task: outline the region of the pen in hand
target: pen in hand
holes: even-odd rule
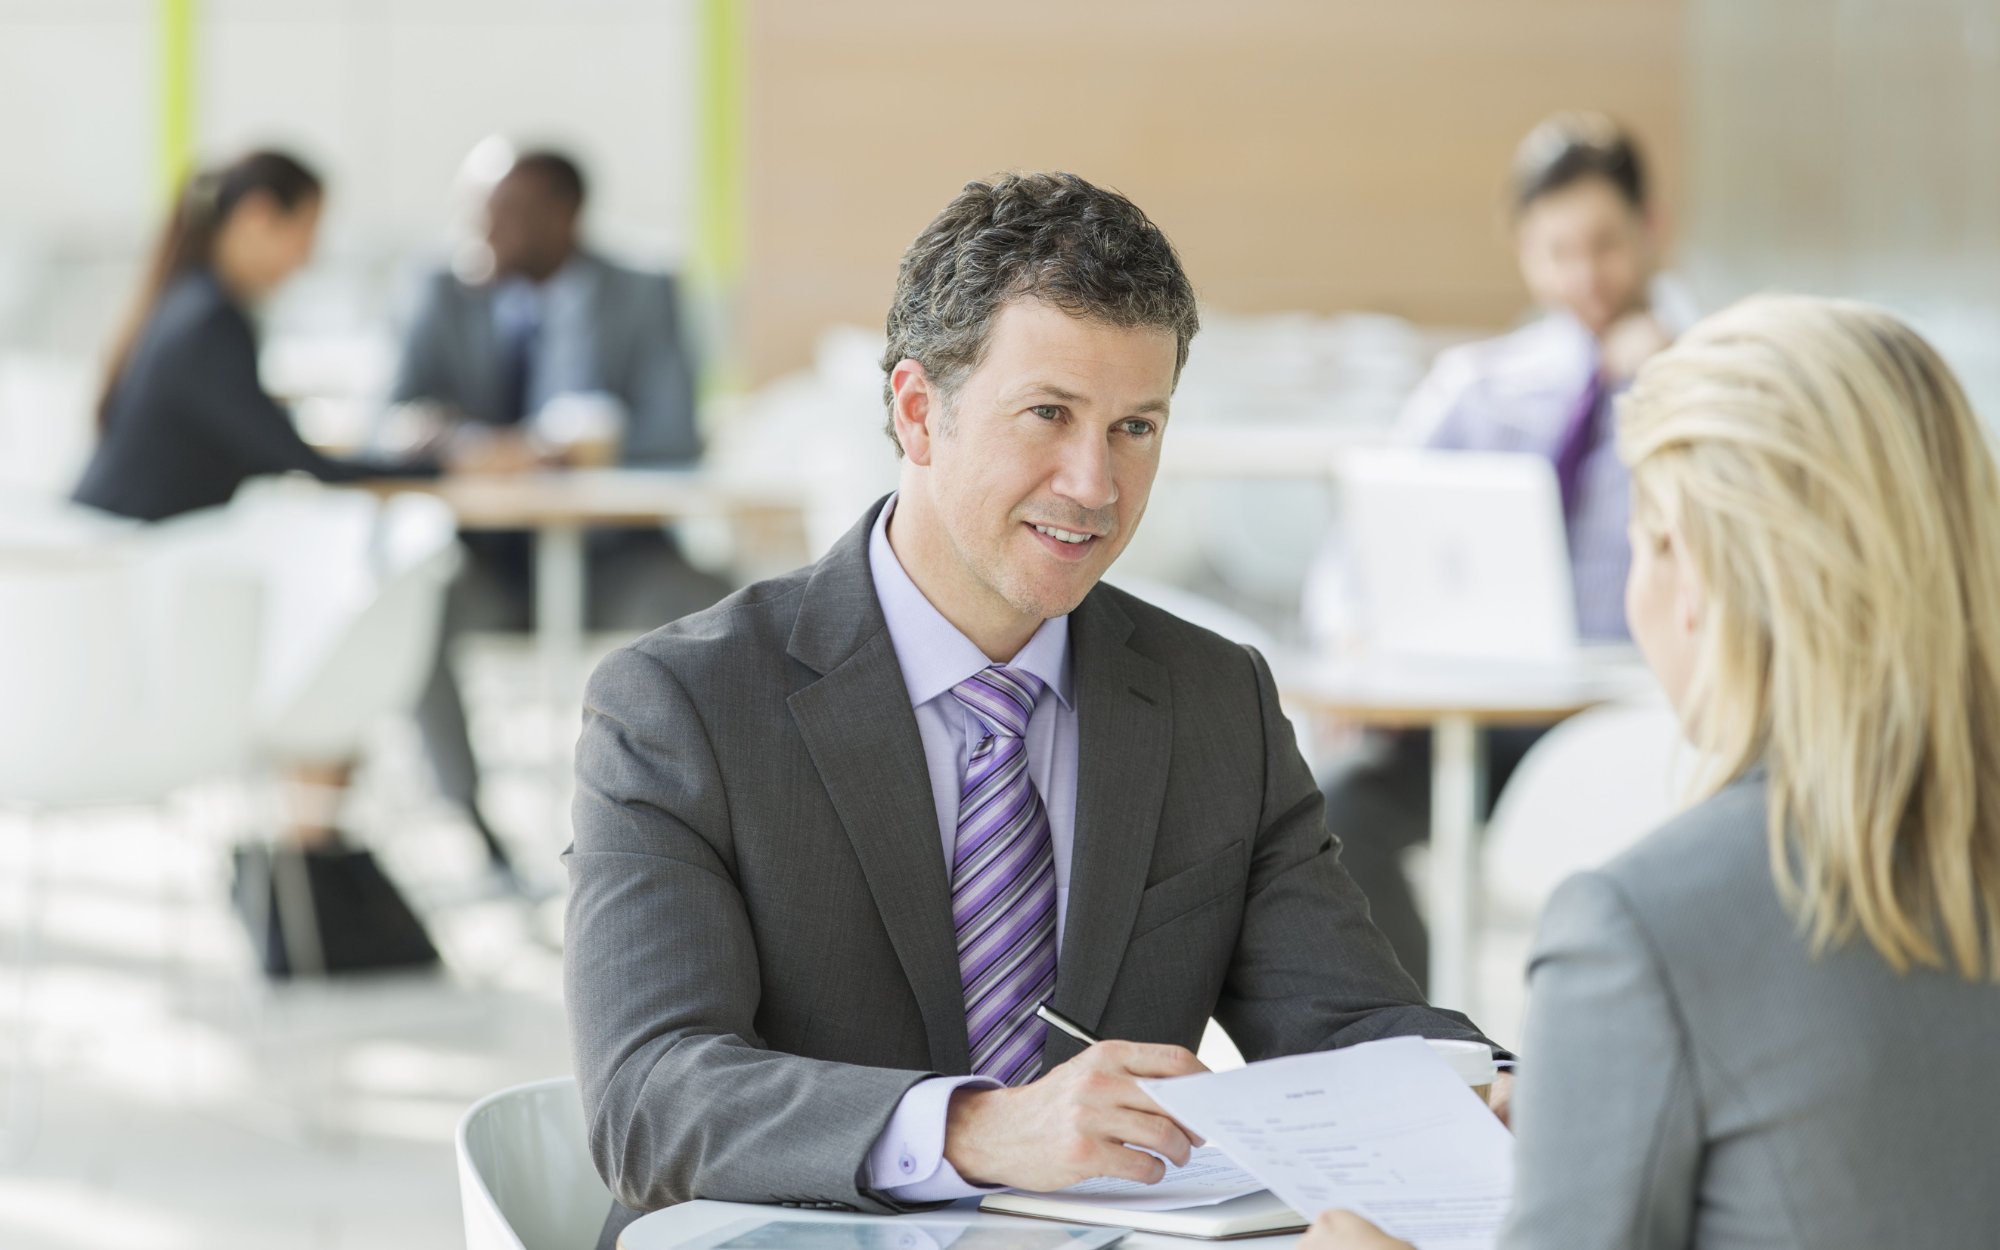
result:
[[[1080,1025],[1053,1009],[1046,1002],[1037,1006],[1034,1014],[1046,1023],[1087,1046],[1096,1046],[1101,1040]],[[1192,1144],[1198,1147],[1206,1145],[1204,1138],[1182,1126]]]
[[[1096,1045],[1101,1040],[1082,1027],[1043,1003],[1037,1006],[1034,1014],[1043,1021],[1086,1046]]]

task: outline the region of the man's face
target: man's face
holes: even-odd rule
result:
[[[489,195],[486,207],[486,237],[498,275],[523,276],[538,282],[549,277],[567,260],[575,244],[576,209],[556,194],[543,178],[531,170],[517,170],[500,179]]]
[[[1128,544],[1144,512],[1158,462],[1178,353],[1175,335],[1166,329],[1121,327],[1078,318],[1032,298],[1011,301],[994,317],[983,362],[963,380],[941,421],[939,397],[914,363],[898,367],[898,433],[909,457],[896,522],[898,549],[911,542],[919,549],[920,583],[942,613],[980,641],[973,627],[1024,637],[1041,621],[1073,610]],[[911,384],[928,389],[928,416],[910,423],[901,392]]]
[[[1535,302],[1568,311],[1599,337],[1621,316],[1644,307],[1656,263],[1655,239],[1646,215],[1632,206],[1607,179],[1589,176],[1533,200],[1522,214],[1516,230],[1517,252],[1522,275]]]

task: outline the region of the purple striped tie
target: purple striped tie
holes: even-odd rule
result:
[[[1015,1086],[1038,1076],[1045,1025],[1033,1013],[1053,990],[1056,972],[1056,888],[1052,842],[1046,810],[1029,777],[1025,735],[1028,719],[1044,683],[1023,671],[992,666],[956,685],[951,692],[978,720],[985,732],[970,754],[961,794],[952,879],[952,902],[973,1072]]]

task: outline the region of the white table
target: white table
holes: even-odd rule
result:
[[[893,1217],[867,1216],[795,1210],[779,1207],[698,1200],[648,1214],[628,1226],[618,1237],[618,1250],[670,1250],[688,1239],[747,1218],[790,1218],[840,1220],[893,1220],[909,1224],[924,1223],[978,1224],[1047,1227],[1047,1221],[977,1211],[976,1200],[968,1199],[937,1212]],[[1188,1250],[1205,1243],[1159,1234],[1133,1233],[1116,1245],[1134,1250]],[[1251,1250],[1277,1250],[1293,1246],[1299,1239],[1298,1233],[1228,1241],[1225,1245]],[[897,1250],[933,1250],[928,1238],[913,1234],[908,1245],[899,1245]]]
[[[803,503],[800,491],[778,484],[731,481],[698,468],[665,470],[609,468],[544,470],[518,473],[451,475],[436,479],[380,479],[367,484],[378,492],[419,491],[437,496],[452,508],[461,531],[530,530],[534,533],[535,632],[545,696],[552,713],[555,829],[567,828],[569,777],[564,763],[574,742],[575,724],[558,712],[573,699],[583,660],[586,619],[586,533],[593,528],[660,526],[694,518],[717,517],[745,526],[798,525]]]
[[[1432,733],[1429,1000],[1476,1016],[1476,940],[1480,917],[1481,796],[1486,792],[1487,761],[1484,729],[1500,727],[1547,727],[1597,704],[1636,694],[1645,688],[1643,671],[1629,662],[1579,666],[1568,671],[1497,668],[1487,671],[1455,664],[1428,671],[1402,663],[1392,666],[1281,660],[1277,669],[1283,697],[1291,707],[1377,729],[1429,729]]]

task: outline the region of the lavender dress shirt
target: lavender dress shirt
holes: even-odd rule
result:
[[[970,752],[982,731],[971,713],[950,693],[954,686],[993,663],[931,604],[907,574],[890,545],[886,531],[898,501],[892,496],[879,516],[870,540],[871,575],[920,732],[935,804],[943,863],[954,862],[960,792]],[[1078,731],[1071,679],[1068,616],[1047,619],[1008,665],[1033,673],[1046,685],[1029,718],[1026,737],[1029,773],[1047,811],[1053,845],[1057,891],[1056,940],[1060,951],[1070,876],[1078,764]],[[998,1087],[990,1078],[937,1077],[911,1087],[868,1154],[868,1184],[906,1203],[943,1201],[989,1191],[964,1181],[943,1155],[945,1123],[951,1091],[968,1084]]]

